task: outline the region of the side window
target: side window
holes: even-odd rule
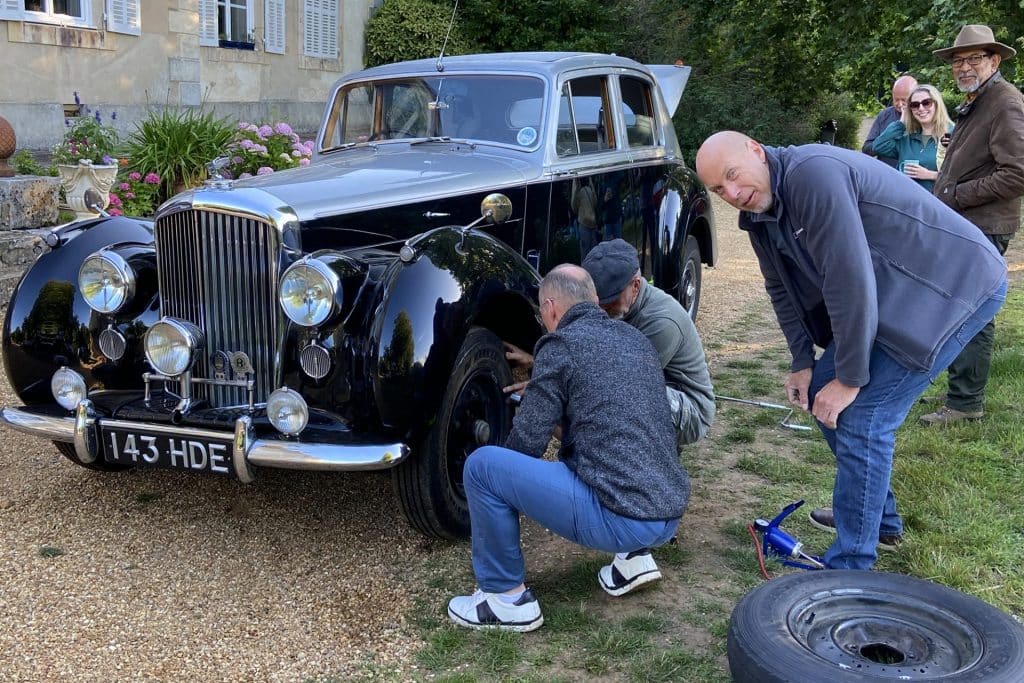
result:
[[[556,137],[556,149],[559,156],[568,156],[591,153],[606,150],[615,147],[614,134],[609,118],[608,95],[605,78],[596,76],[574,79],[564,84],[560,99],[558,130]]]
[[[620,87],[622,95],[622,106],[628,146],[632,148],[655,145],[655,120],[652,95],[650,85],[640,79],[623,76],[620,80]]]

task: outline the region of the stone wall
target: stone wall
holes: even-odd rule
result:
[[[24,228],[35,228],[57,224],[59,213],[59,200],[60,181],[57,177],[41,176],[15,176],[8,178],[0,178],[0,231]]]

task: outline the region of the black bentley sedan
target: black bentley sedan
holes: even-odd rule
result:
[[[502,442],[510,428],[513,408],[500,388],[513,381],[501,341],[528,348],[541,336],[535,296],[541,275],[557,263],[576,262],[598,241],[622,236],[638,248],[646,276],[697,315],[702,264],[714,265],[717,245],[707,195],[681,157],[671,118],[690,71],[686,66],[646,66],[621,57],[578,53],[526,53],[450,57],[380,66],[343,77],[329,95],[312,165],[240,181],[218,177],[163,204],[153,221],[109,216],[69,224],[50,236],[51,249],[30,268],[12,296],[2,336],[8,379],[24,405],[3,407],[0,417],[5,426],[51,440],[72,462],[97,471],[166,466],[253,481],[264,467],[339,471],[390,469],[398,502],[413,527],[429,536],[464,537],[469,525],[462,480],[464,458],[479,445]]]

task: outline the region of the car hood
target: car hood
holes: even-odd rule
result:
[[[400,149],[389,149],[393,144],[339,150],[317,160],[311,166],[235,181],[231,184],[234,189],[255,188],[273,196],[292,209],[301,222],[322,217],[463,194],[525,183],[539,174],[533,163],[451,143],[427,143],[416,147],[402,144]],[[226,203],[232,202],[229,191],[219,198]]]

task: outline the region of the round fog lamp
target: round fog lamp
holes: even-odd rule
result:
[[[284,387],[272,392],[267,401],[266,408],[268,418],[275,429],[284,434],[290,436],[298,434],[303,431],[308,422],[309,414],[307,404],[300,394],[288,388]]]
[[[177,376],[189,370],[194,362],[196,352],[204,346],[203,334],[192,324],[171,318],[164,318],[152,326],[146,333],[144,344],[146,357],[157,372],[169,376]]]
[[[107,314],[116,312],[130,300],[133,294],[136,280],[134,271],[124,258],[114,252],[104,251],[86,257],[80,268],[78,282],[80,291],[87,304],[95,311]]]
[[[62,367],[54,373],[51,382],[51,391],[58,404],[67,410],[74,410],[85,397],[87,392],[85,380],[80,374],[66,367]]]
[[[279,288],[279,302],[287,317],[297,324],[308,327],[320,325],[339,309],[341,285],[339,276],[322,261],[315,258],[305,258],[290,266],[283,274]]]

